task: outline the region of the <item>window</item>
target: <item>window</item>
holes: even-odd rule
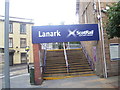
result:
[[[26,53],[21,53],[21,63],[27,63],[26,57]]]
[[[0,53],[4,53],[4,48],[0,48]]]
[[[114,44],[110,44],[110,56],[111,60],[120,60],[120,53],[119,55],[120,44],[116,44],[118,43]]]
[[[13,38],[9,38],[9,48],[12,48],[13,46]]]
[[[20,38],[20,46],[21,48],[25,48],[26,46],[26,38]]]
[[[26,34],[26,24],[20,24],[20,34]]]
[[[9,33],[13,33],[13,23],[9,23]]]

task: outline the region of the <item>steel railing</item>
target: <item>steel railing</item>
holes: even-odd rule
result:
[[[68,73],[69,71],[69,66],[67,56],[66,50],[65,47],[66,49],[65,44],[63,41],[63,46],[65,59],[67,70]]]

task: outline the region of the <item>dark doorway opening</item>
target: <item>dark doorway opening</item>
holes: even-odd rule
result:
[[[9,50],[9,65],[12,66],[13,66],[13,58],[15,50]]]

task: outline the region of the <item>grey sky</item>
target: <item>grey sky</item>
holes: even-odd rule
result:
[[[16,17],[29,18],[34,19],[35,24],[38,25],[46,25],[50,23],[55,24],[60,24],[60,22],[65,22],[66,24],[70,24],[74,23],[76,18],[75,16],[75,12],[76,6],[75,8],[76,0],[10,0],[10,16]],[[0,15],[4,15],[4,9],[5,5],[4,4],[5,0],[0,0]]]

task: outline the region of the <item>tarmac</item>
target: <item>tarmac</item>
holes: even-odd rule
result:
[[[105,78],[101,78],[97,76],[93,75],[95,76],[89,76],[79,77],[69,78],[54,80],[44,80],[42,84],[43,85],[31,85],[30,82],[29,74],[25,73],[27,74],[24,74],[16,76],[10,78],[11,88],[114,88],[112,89],[117,88],[119,87],[117,90],[119,90],[120,86],[118,86],[118,76],[108,77],[107,79]]]

